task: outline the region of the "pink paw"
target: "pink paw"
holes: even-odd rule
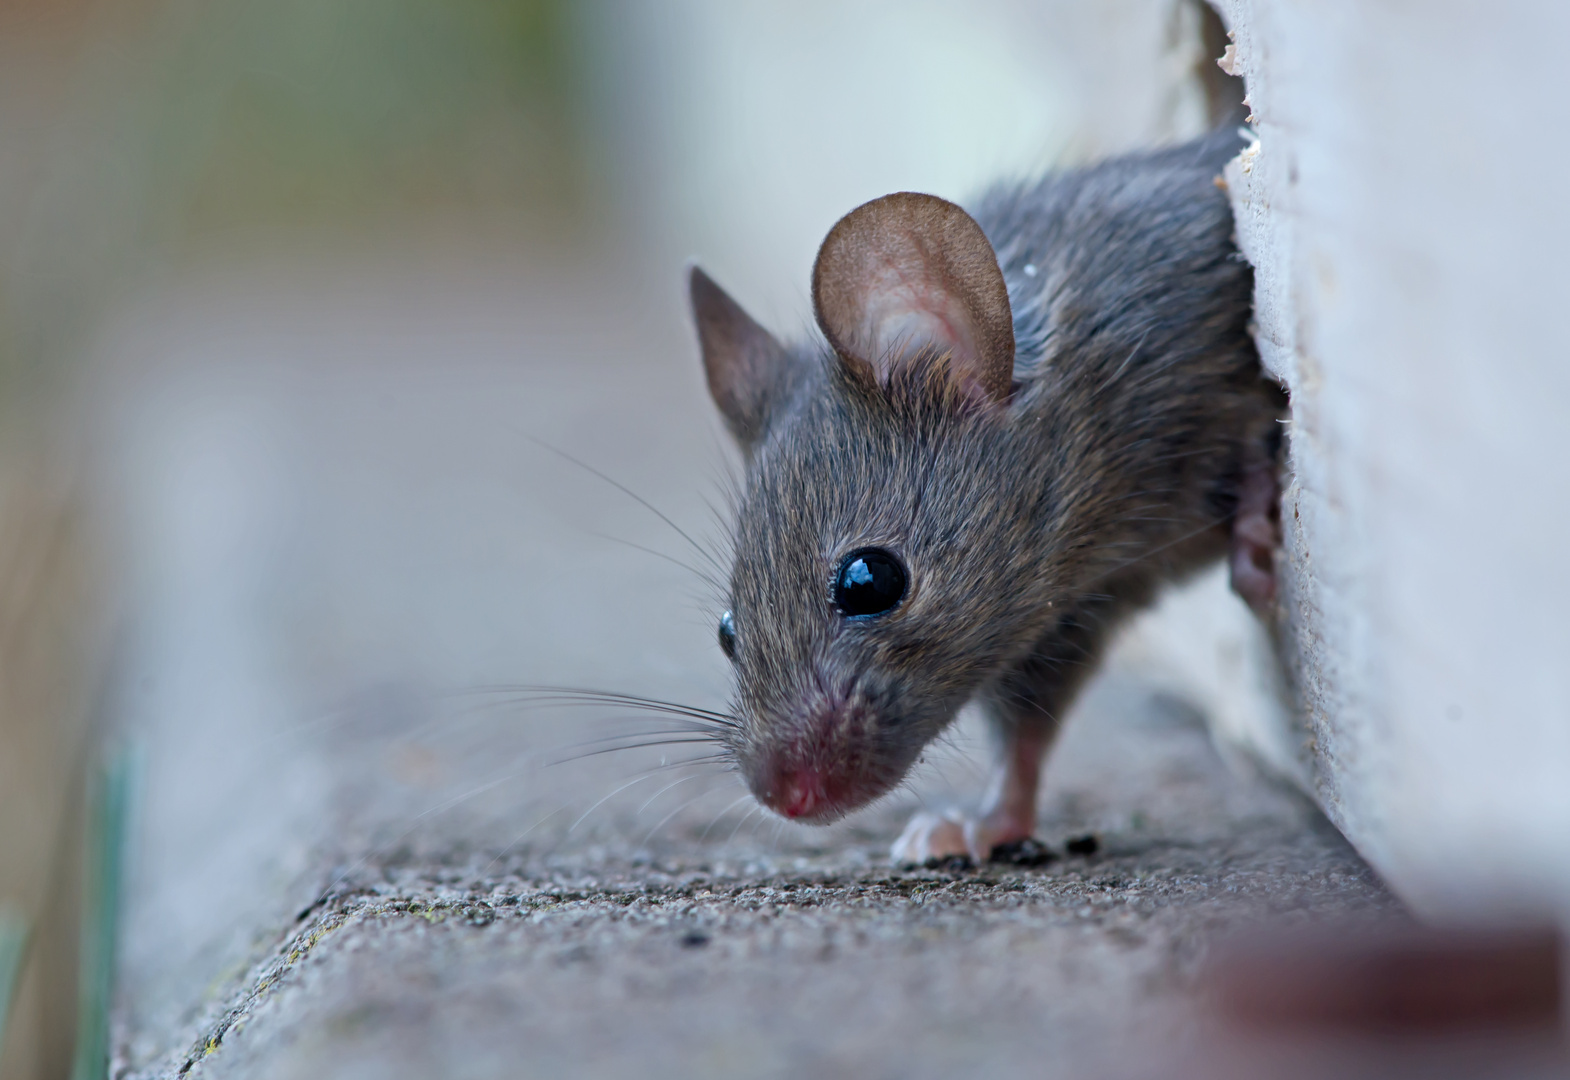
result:
[[[922,865],[930,859],[942,859],[954,856],[968,857],[977,864],[986,862],[997,845],[1030,839],[1034,823],[1023,823],[1009,815],[993,814],[978,818],[952,811],[942,815],[924,811],[915,814],[892,847],[891,858],[895,865]]]
[[[1258,467],[1245,476],[1232,529],[1230,563],[1232,588],[1259,616],[1268,618],[1276,599],[1275,553],[1281,542],[1279,518],[1279,488],[1273,468]]]

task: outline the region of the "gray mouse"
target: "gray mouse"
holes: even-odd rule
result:
[[[974,817],[917,815],[893,847],[900,863],[964,854],[977,860],[1033,834],[1040,768],[1064,714],[1118,622],[1150,602],[1159,587],[1229,555],[1234,589],[1262,613],[1275,603],[1273,560],[1279,537],[1277,462],[1285,394],[1263,375],[1250,333],[1252,273],[1235,246],[1233,220],[1218,174],[1243,143],[1226,130],[1174,148],[1128,156],[989,191],[970,212],[930,194],[896,193],[857,207],[830,230],[813,266],[812,301],[822,340],[781,344],[699,269],[690,271],[691,300],[709,389],[745,460],[720,640],[738,679],[727,746],[757,800],[790,820],[826,824],[892,790],[968,701],[982,702],[1000,738],[996,776]]]

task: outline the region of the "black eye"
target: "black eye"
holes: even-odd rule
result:
[[[876,616],[888,612],[898,605],[906,590],[907,577],[905,569],[894,555],[881,549],[867,549],[850,554],[841,565],[834,584],[834,603],[846,617]]]
[[[720,617],[718,625],[718,640],[721,648],[728,658],[734,660],[736,655],[736,633],[732,611],[726,610]]]

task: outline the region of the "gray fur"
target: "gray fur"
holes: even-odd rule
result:
[[[1005,272],[1017,344],[1012,398],[1000,409],[986,409],[956,394],[939,357],[906,360],[887,385],[874,384],[818,341],[785,350],[765,396],[772,406],[751,443],[735,532],[730,598],[738,635],[735,754],[754,791],[763,795],[779,769],[810,763],[866,801],[892,788],[969,698],[989,697],[1001,723],[1054,724],[1095,662],[1109,626],[1150,599],[1158,584],[1181,577],[1222,555],[1244,470],[1273,455],[1283,395],[1263,379],[1249,331],[1252,273],[1235,248],[1230,210],[1215,177],[1238,148],[1236,136],[1215,135],[1174,149],[1131,156],[990,191],[972,208]],[[902,605],[876,620],[844,620],[830,603],[831,579],[843,555],[864,546],[888,547],[906,561],[912,582]]]

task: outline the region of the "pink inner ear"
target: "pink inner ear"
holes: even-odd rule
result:
[[[964,304],[939,281],[923,273],[929,269],[924,265],[905,267],[891,262],[883,264],[873,281],[869,282],[863,300],[863,315],[860,339],[866,343],[866,355],[883,379],[901,356],[927,349],[942,353],[952,353],[956,371],[971,371],[979,362],[976,337]]]

